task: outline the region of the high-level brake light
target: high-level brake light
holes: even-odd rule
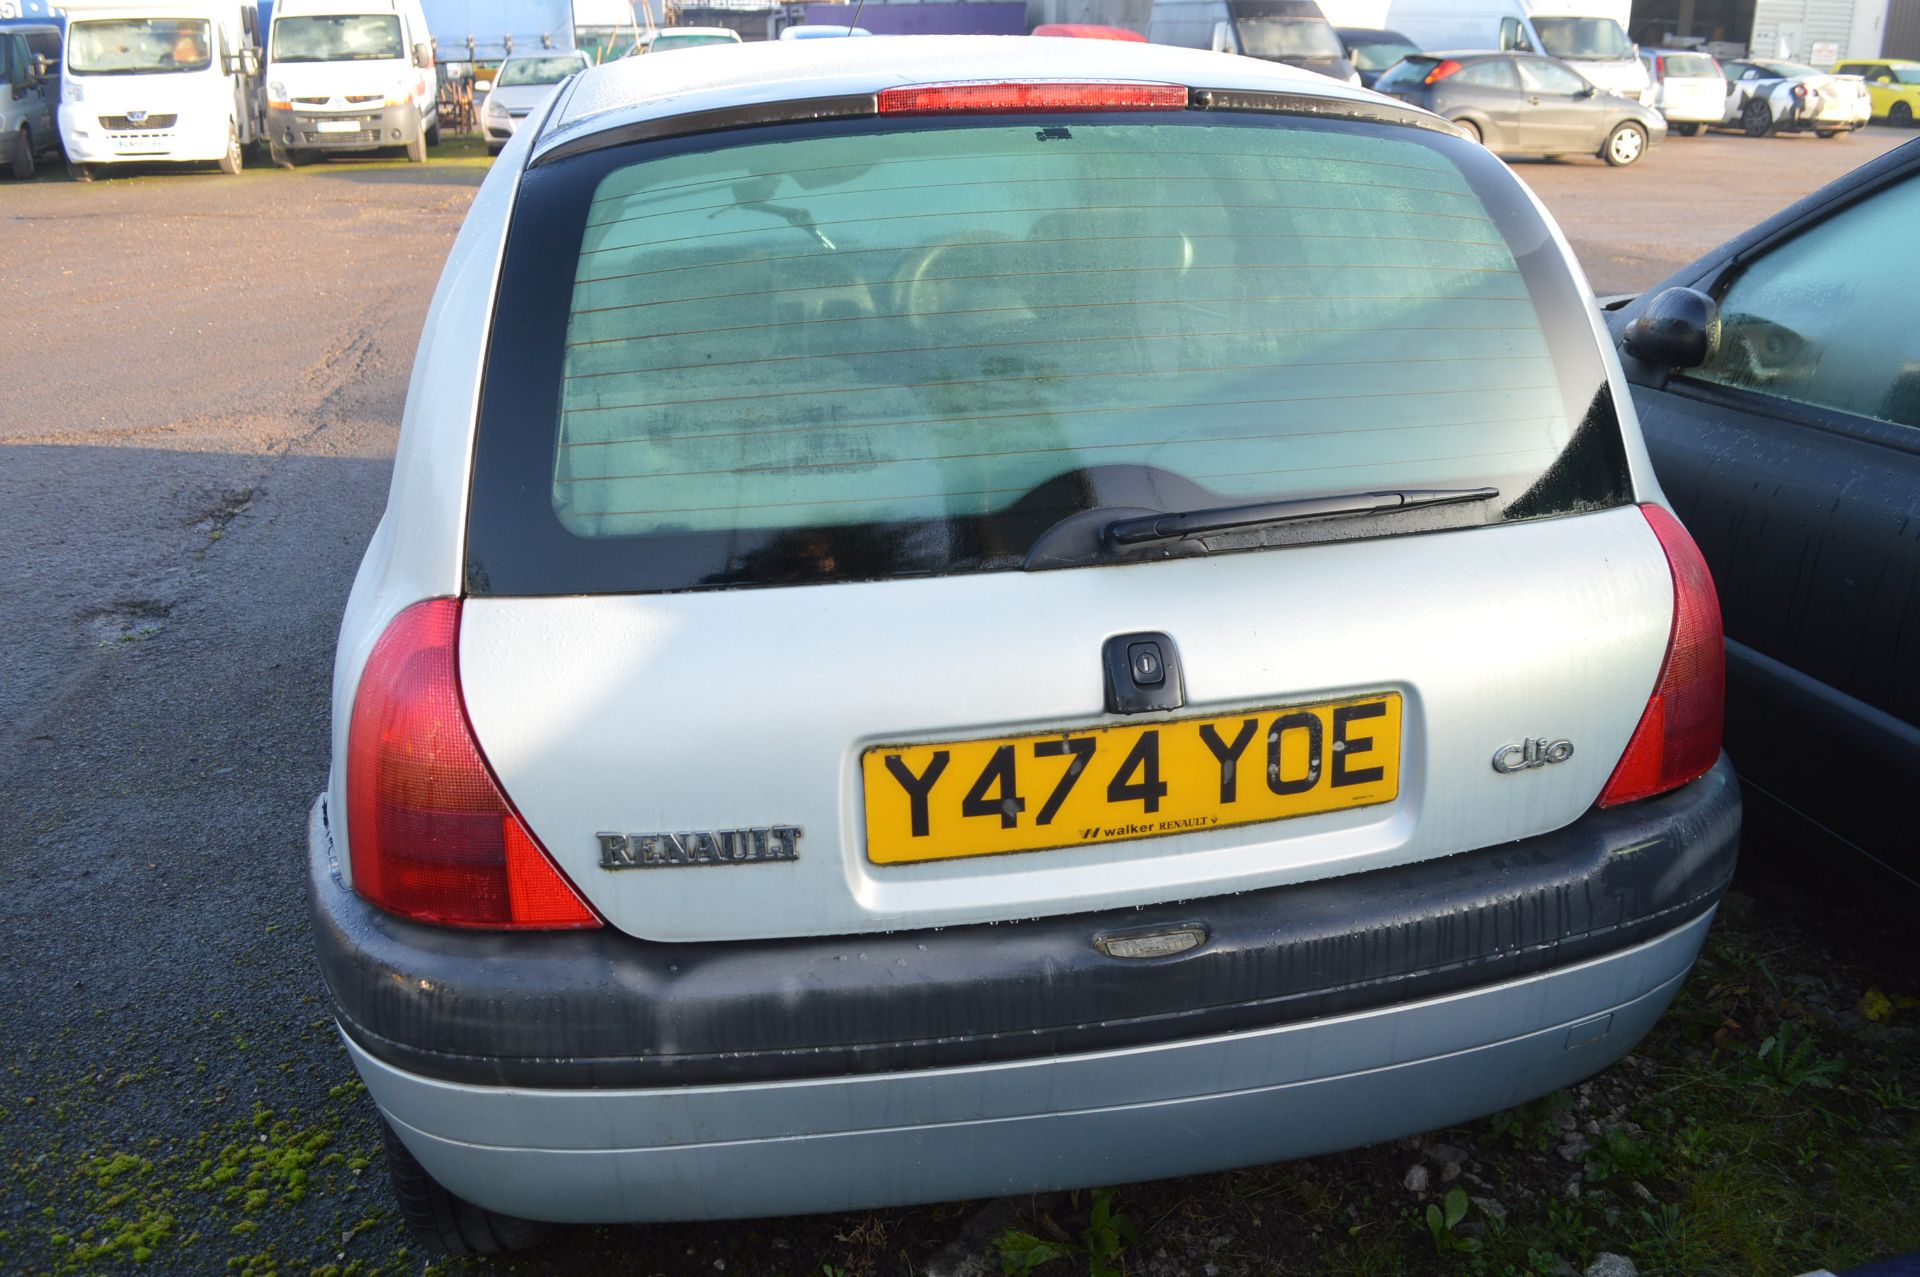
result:
[[[458,674],[459,599],[435,598],[416,604],[397,616],[377,641],[356,690],[349,732],[347,771],[347,830],[355,891],[388,912],[440,925],[497,929],[570,929],[602,926],[602,921],[574,890],[512,807],[480,751],[464,706]]]
[[[879,114],[1063,112],[1185,109],[1189,103],[1189,89],[1183,85],[1140,83],[1111,83],[1037,82],[1015,83],[972,82],[893,88],[878,93]]]
[[[1453,59],[1445,59],[1436,64],[1421,81],[1425,85],[1430,86],[1462,70],[1464,65]]]

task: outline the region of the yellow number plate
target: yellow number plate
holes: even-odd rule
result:
[[[1337,702],[999,739],[869,748],[863,755],[868,858],[886,864],[1059,848],[1248,824],[1389,802],[1397,796],[1401,733],[1401,698],[1385,692]]]

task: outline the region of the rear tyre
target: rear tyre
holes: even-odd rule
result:
[[[69,160],[67,166],[70,179],[76,182],[87,183],[93,180],[94,174],[90,165]]]
[[[426,134],[426,143],[429,147],[438,148],[441,144],[441,130],[439,120],[436,114],[434,123],[428,127]]]
[[[416,116],[413,134],[406,146],[406,157],[410,163],[424,163],[427,158],[427,150],[428,142],[424,127],[420,119]]]
[[[16,138],[16,144],[11,163],[11,175],[18,180],[27,180],[33,177],[35,170],[33,151],[33,142],[29,127],[23,124],[20,129]]]
[[[1475,142],[1484,144],[1484,139],[1482,131],[1473,121],[1465,119],[1457,119],[1451,122],[1466,133],[1469,139]]]
[[[1746,136],[1755,138],[1764,137],[1773,131],[1773,119],[1770,107],[1764,101],[1751,100],[1743,107],[1741,115],[1741,127]]]
[[[415,1237],[434,1252],[457,1255],[490,1254],[527,1249],[541,1242],[554,1226],[495,1213],[456,1197],[434,1180],[400,1140],[384,1118],[381,1123],[392,1185],[403,1219]]]
[[[1828,139],[1836,137],[1843,137],[1848,135],[1849,130],[1837,130],[1830,129],[1826,130],[1816,130],[1816,135],[1821,138]]]
[[[487,146],[487,155],[490,157],[496,157],[500,155],[503,149],[503,145],[490,143]]]
[[[1695,137],[1702,131],[1702,125],[1697,122],[1684,122],[1672,124],[1672,131],[1681,137]]]
[[[1894,127],[1904,128],[1912,126],[1914,119],[1913,111],[1910,105],[1904,102],[1897,102],[1890,107],[1887,118],[1888,123]]]
[[[219,166],[222,172],[230,176],[236,176],[241,173],[244,165],[244,156],[235,125],[230,122],[229,129],[229,136],[226,149],[219,162]]]
[[[1623,167],[1636,163],[1645,153],[1647,142],[1647,132],[1639,123],[1628,122],[1620,125],[1609,135],[1602,149],[1602,156],[1610,166]]]

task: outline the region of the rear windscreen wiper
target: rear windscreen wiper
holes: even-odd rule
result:
[[[1111,547],[1129,547],[1280,523],[1395,512],[1442,505],[1488,501],[1500,495],[1496,488],[1416,489],[1367,492],[1216,507],[1183,512],[1145,515],[1118,519],[1104,527],[1103,539]]]

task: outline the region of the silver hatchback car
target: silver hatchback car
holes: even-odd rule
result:
[[[546,1221],[686,1220],[836,1210],[1185,1174],[1360,1145],[1486,1114],[1593,1074],[1646,1033],[1691,966],[1733,867],[1740,807],[1720,746],[1722,635],[1712,581],[1653,480],[1620,371],[1565,243],[1517,178],[1442,120],[1368,92],[1264,62],[1115,41],[880,38],[735,47],[588,70],[527,119],[479,191],[441,279],[414,370],[390,499],[347,606],[336,665],[332,782],[310,813],[311,898],[320,960],[347,1048],[387,1123],[399,1202],[423,1238],[456,1251],[525,1245]]]

